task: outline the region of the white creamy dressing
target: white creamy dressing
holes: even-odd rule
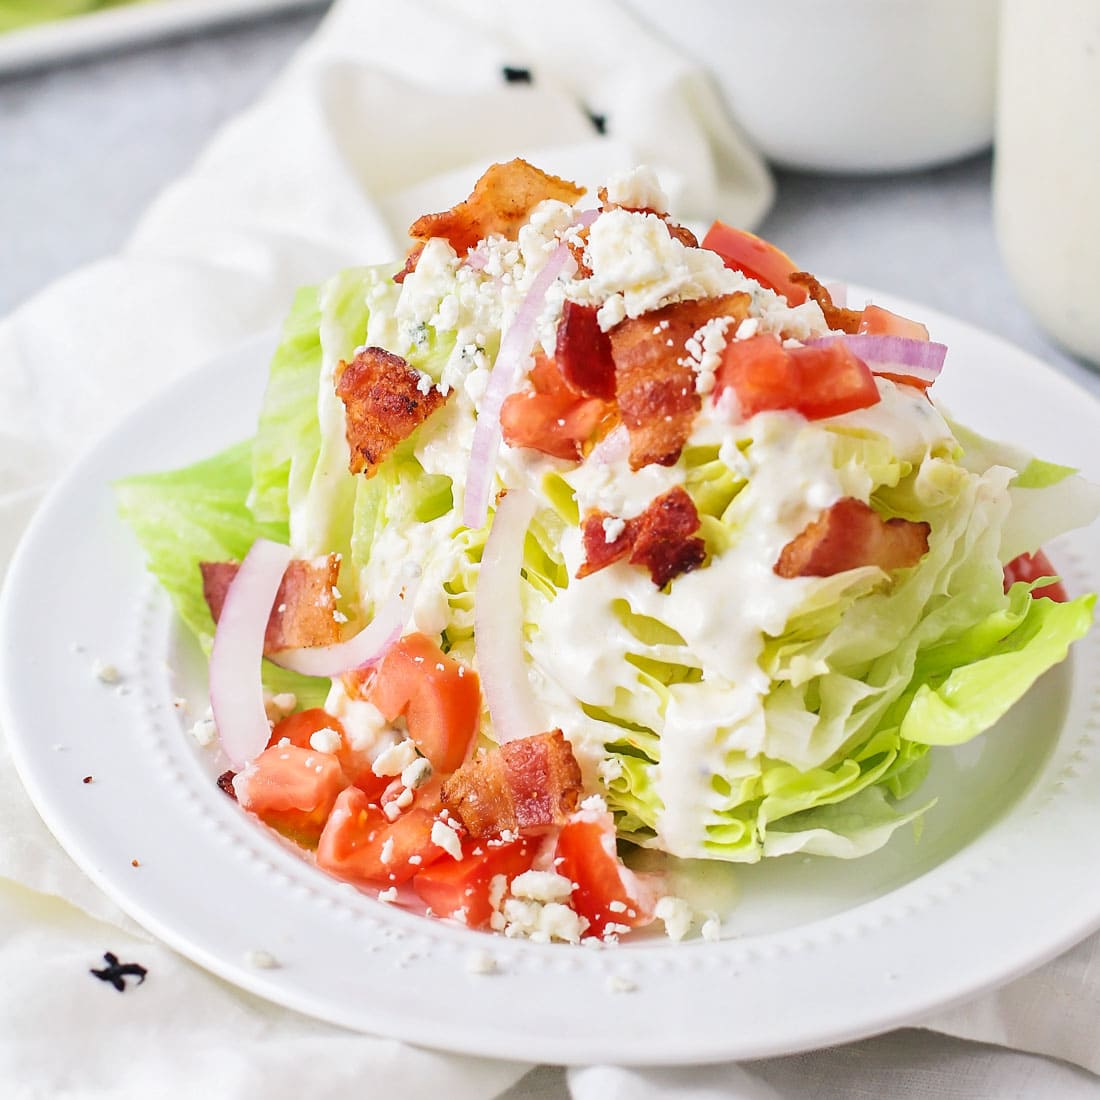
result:
[[[897,457],[915,464],[929,454],[944,449],[952,452],[958,445],[955,436],[942,415],[916,387],[896,384],[887,378],[875,377],[880,396],[880,402],[818,423],[841,425],[846,429],[877,433],[890,441],[893,452]]]
[[[788,413],[759,414],[742,429],[754,442],[747,452],[750,480],[734,502],[732,512],[739,539],[704,568],[676,577],[667,593],[656,587],[645,570],[621,562],[572,583],[536,617],[537,633],[530,650],[536,666],[564,691],[592,705],[611,707],[617,690],[638,691],[635,668],[624,659],[627,653],[658,656],[624,627],[611,605],[624,599],[635,613],[657,619],[684,638],[683,652],[673,657],[664,646],[660,657],[702,669],[700,682],[673,685],[664,721],[655,728],[661,737],[656,789],[664,808],[656,823],[660,847],[680,856],[702,855],[704,817],[699,808],[717,803],[710,778],[725,771],[726,758],[732,751],[754,756],[764,749],[765,729],[762,701],[770,682],[757,663],[766,634],[778,634],[806,593],[806,583],[779,578],[772,569],[784,545],[843,493],[832,459],[833,435]],[[623,461],[595,471],[584,463],[569,474],[584,512],[589,505],[631,517],[661,492],[683,480],[683,470],[646,467],[635,473]],[[571,577],[584,559],[578,532],[569,532],[564,544]]]
[[[560,726],[574,745],[588,780],[604,773],[605,743],[623,729],[588,717],[579,707],[636,708],[635,718],[661,735],[655,789],[663,807],[656,822],[659,847],[681,857],[705,856],[705,808],[719,806],[711,777],[730,773],[732,754],[752,758],[765,750],[766,730],[763,700],[771,684],[758,663],[766,636],[780,634],[816,579],[782,579],[772,569],[783,547],[833,502],[848,494],[866,500],[871,487],[865,474],[834,466],[835,428],[886,435],[896,456],[918,462],[937,446],[954,444],[948,425],[917,391],[879,379],[880,403],[827,421],[808,422],[792,413],[763,413],[746,422],[737,418],[736,401],[706,399],[689,445],[719,442],[721,459],[748,480],[730,507],[736,536],[729,547],[661,592],[644,569],[620,562],[578,581],[583,554],[579,529],[566,530],[562,544],[571,581],[552,601],[526,593],[530,679],[549,728]],[[361,591],[388,593],[404,562],[417,561],[424,573],[414,615],[415,628],[437,635],[447,624],[449,609],[443,587],[459,567],[454,543],[477,405],[487,383],[491,351],[517,314],[528,288],[577,216],[566,203],[541,203],[515,243],[495,237],[479,246],[481,266],[464,264],[445,241],[429,241],[415,271],[406,276],[395,311],[399,351],[409,347],[419,324],[455,334],[455,347],[442,371],[443,386],[454,391],[444,409],[423,428],[416,454],[425,470],[453,478],[455,511],[428,524],[387,525],[374,543]],[[725,341],[763,330],[806,340],[828,331],[816,302],[790,308],[784,299],[724,265],[716,253],[685,247],[656,216],[612,208],[592,223],[585,256],[591,276],[558,280],[541,309],[536,339],[551,353],[564,298],[599,305],[602,328],[675,301],[747,291],[754,323],[720,335]],[[631,471],[626,461],[566,463],[502,445],[496,468],[500,487],[525,486],[543,500],[543,475],[555,469],[572,485],[581,516],[594,509],[628,519],[685,478],[684,464]],[[342,406],[330,385],[334,364],[326,354],[319,400],[324,445],[318,477],[348,468]],[[701,680],[672,685],[663,717],[627,653],[701,669]],[[655,619],[680,634],[683,646],[644,644],[629,631],[613,606],[624,601],[635,614]],[[292,516],[292,529],[311,554],[324,550],[310,545],[311,505]],[[657,198],[643,177],[616,183],[620,193]],[[332,699],[351,720],[348,700]],[[378,332],[395,339],[380,320]]]

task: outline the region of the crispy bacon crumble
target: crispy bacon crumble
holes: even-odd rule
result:
[[[508,162],[492,164],[478,180],[470,196],[447,211],[421,216],[409,228],[409,236],[421,241],[436,237],[446,239],[460,257],[492,233],[514,241],[536,206],[544,200],[553,199],[573,205],[584,193],[584,189],[571,182],[544,172],[519,157]]]
[[[445,403],[446,398],[434,384],[425,387],[424,376],[409,366],[406,360],[379,347],[367,347],[359,352],[351,362],[339,364],[337,370],[336,393],[345,406],[345,432],[350,451],[349,469],[351,473],[365,472],[367,477],[372,476],[384,459],[437,409]]]
[[[528,832],[563,825],[577,806],[582,789],[582,776],[571,747],[559,728],[549,732],[507,742],[468,761],[444,782],[441,791],[442,803],[474,837],[492,836],[505,832]]]
[[[653,500],[639,516],[622,520],[601,511],[594,512],[584,519],[581,536],[586,557],[576,576],[582,578],[621,560],[647,568],[654,583],[661,588],[677,576],[700,566],[706,557],[705,541],[695,535],[700,525],[699,515],[688,493],[679,485]],[[616,536],[608,541],[609,524],[622,524]]]
[[[693,368],[685,360],[685,345],[698,329],[714,318],[728,316],[734,326],[749,315],[750,295],[740,292],[731,295],[678,302],[619,323],[609,332],[616,375],[616,392],[622,419],[630,435],[630,465],[635,471],[649,464],[668,466],[675,464],[691,432],[701,406]]]
[[[789,275],[790,281],[805,288],[809,297],[817,302],[822,311],[826,323],[831,330],[839,330],[851,335],[858,332],[863,319],[863,313],[834,305],[829,291],[816,277],[807,272],[794,272]]]
[[[927,551],[930,526],[927,522],[916,522],[897,517],[885,520],[866,503],[849,497],[837,501],[784,547],[773,568],[779,577],[830,576],[850,569],[873,565],[887,572],[916,565]]]
[[[298,559],[291,561],[285,572],[269,617],[265,634],[264,654],[272,653],[283,649],[333,644],[340,639],[340,627],[336,617],[337,607],[333,589],[337,586],[340,564],[340,555],[332,554],[316,562]],[[228,589],[240,566],[234,562],[200,562],[204,596],[216,623],[220,617]]]

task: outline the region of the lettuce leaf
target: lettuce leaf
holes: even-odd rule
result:
[[[766,640],[758,662],[771,684],[761,699],[765,724],[764,751],[755,756],[731,750],[697,810],[702,838],[700,854],[739,863],[796,851],[850,858],[873,850],[928,808],[907,803],[927,773],[929,745],[961,743],[988,729],[1090,628],[1095,596],[1060,604],[1033,597],[1025,584],[1003,592],[1002,530],[1011,527],[1013,512],[1022,510],[1037,545],[1066,526],[1056,512],[1075,494],[1074,520],[1093,519],[1100,497],[1071,471],[967,437],[967,447],[899,459],[881,433],[834,429],[833,459],[844,483],[866,491],[880,514],[926,520],[931,524],[929,550],[917,566],[890,577],[871,567],[804,581],[801,601],[780,633]],[[606,638],[609,663],[623,662],[637,671],[620,678],[611,698],[584,707],[587,714],[605,727],[611,765],[601,773],[622,836],[644,846],[656,845],[663,810],[660,792],[661,733],[672,697],[690,688],[690,654],[653,626],[637,624],[624,600],[619,615],[628,632]],[[712,524],[729,523],[711,486],[734,485],[715,454],[694,448],[686,480]],[[725,537],[731,546],[740,534],[731,527]]]
[[[252,482],[247,504],[257,520],[290,522],[290,498],[299,499],[306,490],[320,451],[320,428],[317,412],[317,391],[322,355],[320,335],[321,295],[317,287],[299,289],[283,328],[279,345],[272,358],[256,434],[252,446]]]
[[[287,542],[286,522],[257,520],[246,504],[251,484],[251,443],[246,441],[183,469],[129,477],[114,484],[120,516],[132,527],[145,555],[148,567],[169,595],[181,619],[208,654],[212,644],[215,626],[203,594],[200,561],[241,561],[257,537]],[[265,661],[262,668],[265,687],[269,693],[295,692],[301,706],[321,706],[330,686],[328,681],[300,676]]]
[[[99,10],[141,2],[141,0],[0,0],[0,32],[18,29],[39,23],[82,15]]]

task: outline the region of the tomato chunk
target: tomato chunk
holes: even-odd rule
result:
[[[445,854],[443,849],[431,839],[432,830],[439,817],[431,810],[415,806],[391,822],[383,811],[357,788],[349,787],[340,794],[320,836],[316,859],[319,867],[337,877],[352,882],[384,886],[399,885]]]
[[[444,654],[437,644],[424,634],[416,633],[403,637],[388,650],[380,664],[368,692],[368,697],[389,722],[405,715],[410,737],[436,772],[447,774],[457,769],[465,759],[473,743],[480,719],[481,696],[478,676],[475,672]]]
[[[576,461],[582,457],[584,444],[590,440],[607,412],[607,404],[602,400],[585,394],[568,382],[557,361],[539,354],[528,376],[535,391],[510,394],[504,403],[500,415],[503,439],[511,446],[529,448],[560,458]],[[597,373],[602,367],[587,362],[577,344],[583,341],[583,334],[573,337],[574,350],[570,353],[576,361],[579,384],[597,386],[601,384]],[[610,381],[613,393],[614,378],[612,363]]]
[[[588,934],[602,936],[612,924],[636,928],[652,920],[652,901],[647,890],[637,876],[623,865],[617,854],[614,825],[611,813],[582,809],[562,828],[557,844],[555,865],[559,874],[567,877],[575,884],[571,902],[572,909],[589,921]]]
[[[380,797],[388,782],[388,778],[376,776],[371,767],[371,762],[366,753],[357,751],[350,745],[343,725],[338,718],[322,708],[311,708],[287,716],[275,725],[268,746],[278,745],[281,740],[286,739],[296,746],[307,750],[312,748],[311,739],[314,734],[322,730],[331,730],[339,736],[340,742],[335,754],[345,775],[351,784],[358,787],[374,799]]]
[[[811,419],[830,417],[875,404],[881,399],[872,372],[840,341],[816,347],[785,347],[773,335],[761,334],[745,340],[736,340],[726,345],[717,375],[714,393],[716,401],[726,388],[732,388],[737,395],[742,415],[747,418],[766,410],[793,410]]]
[[[274,725],[268,747],[277,746],[281,740],[287,739],[295,746],[302,749],[311,749],[310,740],[314,734],[323,729],[331,729],[340,734],[342,741],[344,732],[341,722],[322,708],[311,708],[288,715]]]
[[[926,326],[873,304],[868,304],[862,312],[862,318],[857,330],[859,334],[874,335],[889,335],[929,341],[929,333]]]
[[[507,397],[501,411],[502,438],[511,446],[531,449],[559,458],[575,461],[582,457],[584,443],[591,438],[604,414],[604,403],[598,400],[534,393],[516,393]]]
[[[240,804],[277,831],[307,848],[316,846],[324,825],[341,792],[349,785],[336,756],[293,745],[276,746],[267,749],[253,761],[252,766],[237,776],[234,786]]]
[[[728,268],[740,271],[764,286],[784,296],[793,307],[804,303],[808,296],[806,288],[790,280],[789,276],[800,268],[783,252],[771,243],[744,230],[734,228],[720,221],[715,221],[702,241],[702,247],[718,253]]]
[[[1004,585],[1006,593],[1011,585],[1018,582],[1032,582],[1043,577],[1056,577],[1058,574],[1043,551],[1038,550],[1031,554],[1025,553],[1018,556],[1004,566]],[[1069,597],[1061,581],[1051,581],[1046,584],[1033,590],[1033,595],[1037,598],[1047,598],[1055,602],[1067,602]]]
[[[490,899],[491,881],[500,874],[510,880],[530,869],[538,849],[538,842],[525,836],[512,841],[465,839],[462,846],[463,858],[459,861],[445,859],[436,862],[413,877],[412,885],[415,892],[436,915],[455,917],[474,929],[488,924],[493,911]]]

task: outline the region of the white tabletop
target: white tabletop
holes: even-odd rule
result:
[[[323,11],[314,9],[106,55],[0,77],[0,316],[56,278],[119,247],[158,190],[185,170],[218,126],[252,100],[318,24]],[[1043,358],[1100,396],[1100,376],[1057,348],[1031,321],[999,261],[993,231],[990,195],[991,158],[987,154],[950,166],[909,175],[860,178],[778,173],[778,201],[760,230],[813,271],[908,297],[997,333]],[[944,1063],[963,1058],[968,1044],[911,1030],[851,1047],[853,1057],[866,1059],[869,1075],[883,1064],[920,1066],[934,1049]],[[511,1098],[564,1096],[564,1081],[557,1071],[540,1071],[507,1094]],[[1063,1065],[1047,1083],[1061,1095],[1084,1095],[1096,1086],[1090,1075]],[[796,1095],[801,1059],[773,1060],[765,1078],[788,1095]]]

